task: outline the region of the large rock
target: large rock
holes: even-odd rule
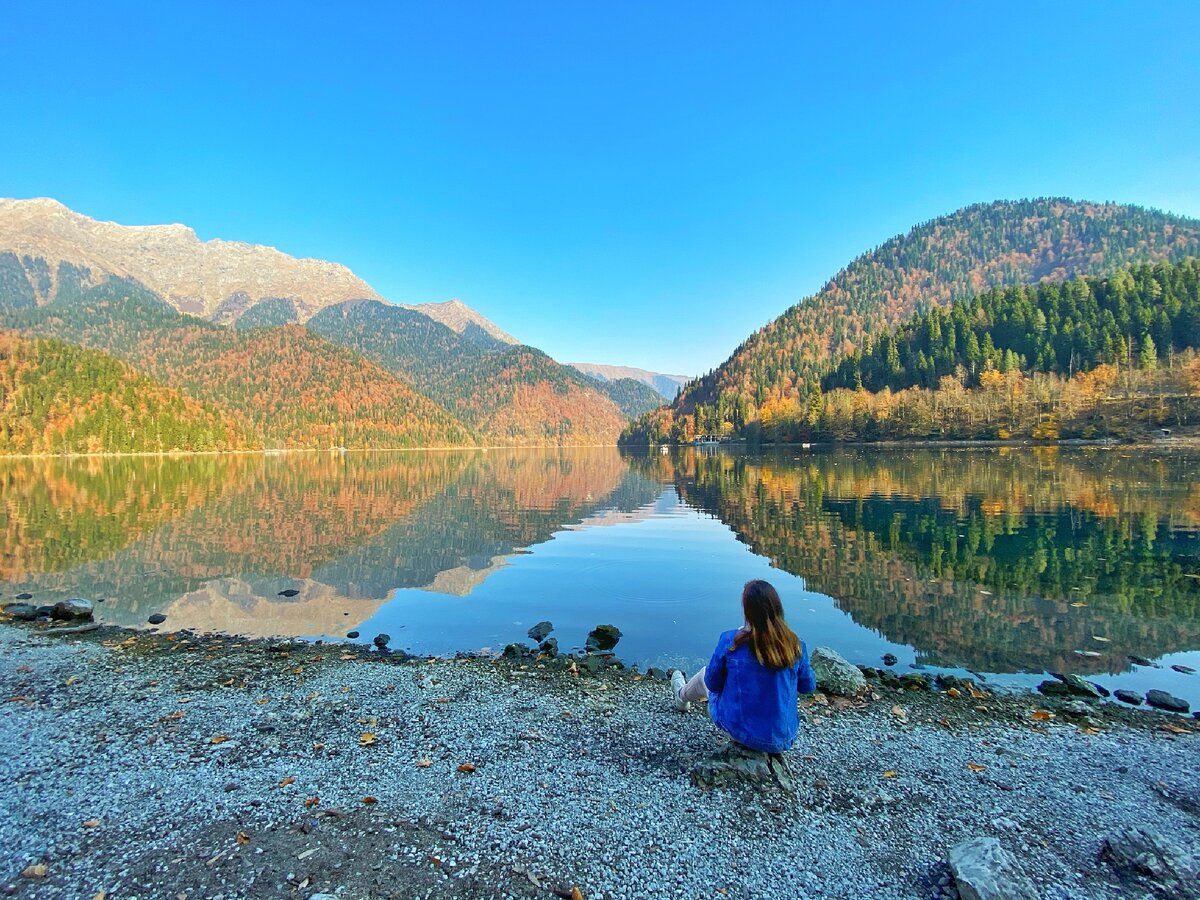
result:
[[[54,606],[51,615],[53,619],[72,621],[89,621],[93,618],[94,606],[91,601],[81,598],[73,598],[57,602]]]
[[[1099,700],[1102,696],[1098,688],[1078,675],[1069,674],[1050,673],[1066,686],[1070,695],[1080,697],[1086,700]]]
[[[9,603],[3,607],[3,612],[14,619],[25,621],[32,621],[38,617],[37,607],[27,603]]]
[[[957,889],[962,900],[1037,900],[1038,896],[1034,885],[1019,869],[1013,856],[1004,850],[996,838],[982,837],[960,842],[949,851],[949,864],[956,881]]]
[[[553,624],[549,621],[541,621],[529,629],[527,633],[529,638],[536,642],[542,642],[553,630]]]
[[[1153,896],[1173,900],[1195,900],[1200,897],[1200,859],[1195,850],[1185,847],[1149,828],[1128,827],[1110,834],[1104,839],[1099,858],[1107,861],[1118,875],[1133,886],[1150,891]]]
[[[856,696],[867,690],[867,682],[861,671],[835,651],[827,647],[817,647],[811,651],[810,660],[817,682],[817,688],[827,694],[843,696]]]
[[[727,745],[715,754],[696,763],[692,772],[693,783],[702,788],[709,789],[738,785],[748,785],[794,793],[793,776],[785,758],[780,754],[771,754],[751,749],[731,740]]]
[[[1162,690],[1152,689],[1146,694],[1146,702],[1153,707],[1173,712],[1186,713],[1191,709],[1189,703]]]
[[[613,649],[622,637],[622,633],[616,626],[609,624],[601,624],[594,629],[588,634],[585,644],[585,648],[588,652],[605,651]]]

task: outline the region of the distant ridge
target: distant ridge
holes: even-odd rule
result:
[[[687,376],[658,373],[634,367],[610,365],[582,362],[573,362],[567,364],[585,374],[600,381],[613,381],[621,379],[630,379],[639,381],[652,387],[667,401],[673,400],[679,389],[692,379]]]
[[[404,308],[417,311],[445,325],[460,334],[468,333],[469,327],[473,324],[499,342],[511,345],[519,345],[521,341],[504,331],[484,316],[457,299],[452,299],[447,301],[421,304],[399,304]]]

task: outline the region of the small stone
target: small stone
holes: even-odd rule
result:
[[[1127,658],[1133,664],[1146,667],[1161,668],[1161,667],[1148,659],[1137,655],[1128,655]]]
[[[818,690],[830,695],[841,696],[857,696],[867,689],[866,679],[860,670],[831,648],[820,646],[810,651],[810,662],[816,677]]]
[[[346,636],[349,639],[356,639],[360,637],[360,632],[356,630],[352,630],[347,633]]]
[[[612,650],[622,637],[622,633],[616,626],[609,624],[602,624],[593,629],[588,635],[585,644],[585,649],[590,652]]]
[[[24,592],[19,594],[15,595],[15,599],[20,600],[28,600],[32,599],[32,593]]]
[[[147,620],[150,625],[158,625],[164,623],[167,618],[165,614],[160,613],[156,613],[149,616]]]
[[[390,635],[383,633],[379,633],[373,639],[373,644],[381,651],[386,649],[391,640]]]
[[[233,792],[239,789],[239,785],[235,782],[230,782],[225,784],[224,789],[225,792]]]
[[[1119,700],[1125,703],[1137,706],[1141,705],[1143,701],[1142,695],[1136,692],[1125,689],[1119,689],[1114,692],[1114,696]]]
[[[528,637],[535,642],[543,642],[552,631],[554,627],[550,621],[540,621],[528,630]]]
[[[902,687],[912,690],[929,690],[932,684],[932,679],[927,673],[917,672],[909,672],[900,676],[900,682]]]
[[[289,588],[278,592],[278,596],[289,597],[293,597],[299,594],[298,590]]]
[[[998,840],[988,837],[981,837],[965,841],[954,846],[949,853],[949,864],[955,879],[957,889],[962,900],[1037,900],[1038,894],[1033,884],[1019,869],[1013,856],[1002,848]]]
[[[646,677],[653,680],[660,680],[665,681],[669,680],[669,675],[667,671],[659,667],[651,666],[646,671]]]
[[[1190,709],[1189,703],[1166,692],[1161,690],[1154,689],[1149,691],[1146,696],[1147,704],[1156,708],[1179,713],[1187,713]]]
[[[898,662],[898,657],[891,653],[887,653],[882,656],[882,661],[885,666],[895,666]]]
[[[1189,666],[1181,664],[1172,664],[1170,668],[1183,674],[1193,674],[1197,671]]]
[[[533,655],[533,650],[527,645],[523,643],[513,643],[506,646],[503,651],[503,657],[506,659],[521,659],[529,657]]]

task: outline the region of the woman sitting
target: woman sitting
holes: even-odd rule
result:
[[[677,708],[687,712],[692,701],[708,699],[712,720],[737,742],[749,748],[770,753],[782,752],[792,746],[798,731],[797,694],[814,692],[816,684],[805,645],[786,623],[778,594],[772,585],[762,580],[751,580],[743,588],[742,601],[745,623],[741,628],[721,634],[709,664],[686,682],[683,673],[677,670],[672,675],[672,687]]]

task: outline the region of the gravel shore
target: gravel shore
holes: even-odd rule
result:
[[[957,896],[946,862],[949,847],[974,836],[996,836],[1046,898],[1128,897],[1131,891],[1098,856],[1104,834],[1128,825],[1150,827],[1190,848],[1200,835],[1200,748],[1193,719],[1102,704],[1087,723],[1072,724],[1057,702],[1028,693],[951,698],[943,693],[878,688],[862,702],[808,699],[799,740],[787,757],[798,787],[795,795],[743,787],[705,791],[691,784],[691,767],[726,743],[703,711],[675,712],[665,682],[622,671],[573,675],[562,661],[410,660],[341,645],[272,645],[226,638],[100,631],[54,638],[34,628],[0,625],[1,774],[0,890],[20,897],[421,897],[739,897],[933,898]]]

